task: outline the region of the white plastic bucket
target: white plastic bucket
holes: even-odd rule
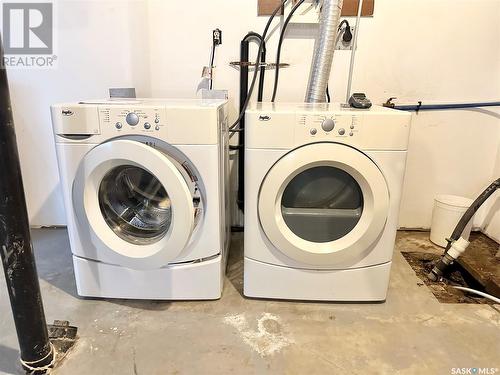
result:
[[[435,203],[432,216],[432,220],[430,236],[430,240],[435,244],[442,247],[446,247],[447,243],[446,238],[449,238],[459,221],[463,215],[473,202],[473,200],[459,196],[449,195],[440,195],[435,198]],[[473,219],[472,218],[462,233],[462,237],[468,240],[471,232]]]

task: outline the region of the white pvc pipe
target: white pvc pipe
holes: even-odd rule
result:
[[[500,299],[496,297],[491,295],[477,290],[464,287],[456,286],[452,286],[453,288],[479,295],[483,297],[491,300],[498,304],[500,304]]]
[[[362,14],[363,0],[359,0],[359,4],[357,18],[356,25],[352,50],[350,64],[348,84],[346,98],[346,102],[347,104],[351,96],[352,84],[355,61],[355,57],[357,48],[357,43],[359,31],[361,16]]]

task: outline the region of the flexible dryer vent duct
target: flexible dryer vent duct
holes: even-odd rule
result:
[[[308,86],[305,101],[308,102],[326,102],[326,90],[331,70],[336,39],[343,2],[343,0],[323,0],[322,10],[320,19],[319,34],[314,53]]]

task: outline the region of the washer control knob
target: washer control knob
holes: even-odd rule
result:
[[[132,112],[131,112],[127,114],[126,118],[126,122],[131,126],[136,126],[139,122],[139,117],[136,113]]]
[[[333,119],[327,118],[322,123],[322,128],[325,132],[329,132],[333,130],[335,127],[335,122]]]
[[[144,124],[144,128],[147,130],[149,130],[151,128],[151,124],[147,122]]]
[[[310,128],[310,134],[312,135],[316,135],[317,133],[317,129],[316,128],[312,128],[311,130]]]
[[[118,129],[122,129],[122,127],[123,127],[121,122],[117,122],[115,125],[116,128]]]
[[[338,132],[339,134],[340,135],[344,135],[346,131],[344,130],[346,129],[342,128],[341,129],[340,128]]]

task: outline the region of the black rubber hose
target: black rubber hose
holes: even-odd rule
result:
[[[258,70],[256,68],[253,77],[252,82],[248,91],[248,95],[246,100],[243,106],[244,110],[240,112],[238,117],[234,123],[229,127],[229,132],[233,133],[241,130],[236,128],[243,117],[244,117],[246,109],[247,108],[255,85],[258,74]],[[263,41],[266,37],[272,22],[277,13],[282,9],[288,0],[283,0],[280,4],[274,11],[270,17],[262,34]],[[255,66],[258,67],[261,62],[261,54],[263,50],[263,44],[262,41],[259,45],[259,49]]]
[[[440,260],[436,264],[428,275],[429,280],[435,281],[439,279],[453,263],[455,259],[448,254],[452,244],[460,238],[465,228],[475,214],[484,203],[496,190],[500,188],[500,178],[499,178],[486,188],[475,200],[463,215],[456,226],[449,239],[447,239],[448,243],[444,253]]]
[[[264,86],[265,80],[265,75],[266,65],[265,67],[266,59],[266,45],[265,41],[261,35],[255,32],[250,31],[243,39],[242,42],[253,38],[258,40],[262,45],[261,60],[260,58],[261,63],[259,80],[258,95],[257,101],[262,103],[263,97]],[[258,69],[257,65],[254,69]]]
[[[277,51],[276,63],[274,84],[272,97],[271,101],[274,102],[276,98],[279,80],[280,63],[281,57],[281,51],[287,27],[297,9],[303,4],[305,0],[300,0],[292,9],[289,14],[284,23],[280,35]]]
[[[450,247],[452,242],[458,240],[469,222],[478,210],[482,205],[500,186],[500,178],[495,181],[482,192],[476,199],[467,210],[459,221],[448,241],[447,251]]]

